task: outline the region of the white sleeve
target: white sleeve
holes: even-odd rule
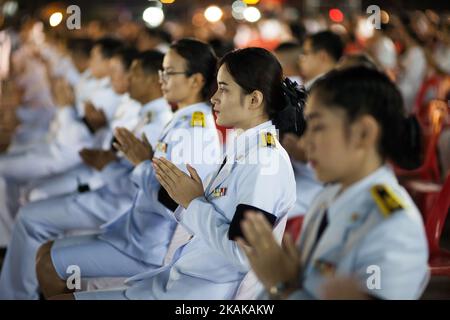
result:
[[[183,226],[193,234],[203,237],[206,241],[205,242],[239,268],[246,273],[249,269],[247,259],[235,241],[229,239],[229,232],[231,221],[223,215],[236,212],[236,207],[230,209],[229,213],[220,213],[213,204],[209,202],[203,197],[199,197],[191,202],[187,209],[178,218]],[[295,190],[286,190],[289,183],[279,176],[275,176],[263,174],[261,167],[255,165],[244,172],[241,177],[236,189],[232,191],[236,193],[236,206],[240,204],[246,204],[258,208],[276,216],[280,214],[286,213],[289,208],[295,201]]]
[[[172,162],[181,170],[188,173],[186,164],[191,164],[192,156],[194,154],[203,152],[207,154],[207,157],[211,157],[217,153],[219,149],[219,145],[217,141],[191,141],[190,137],[195,137],[192,135],[194,127],[187,129],[175,129],[170,138],[167,142],[172,144],[168,152],[167,159]],[[157,195],[160,189],[160,185],[155,176],[151,160],[147,160],[135,167],[130,176],[132,180],[145,195],[150,199],[158,199]],[[206,176],[216,168],[216,161],[210,161],[213,163],[197,163],[192,165],[197,171],[202,180],[205,180]],[[169,218],[173,218],[173,214],[171,213]],[[208,146],[210,142],[213,146]]]
[[[119,103],[119,96],[110,88],[105,89],[101,89],[95,92],[92,96],[87,98],[96,108],[101,109],[104,113],[106,117],[108,122],[110,123],[114,117],[117,108]]]
[[[130,175],[130,179],[135,183],[137,187],[141,190],[151,199],[152,197],[153,189],[155,189],[155,185],[150,183],[156,179],[152,177],[154,174],[152,163],[150,160],[147,160],[142,162],[134,168]]]
[[[133,167],[129,162],[124,159],[120,159],[119,161],[115,161],[107,165],[100,173],[101,178],[103,182],[107,185],[112,192],[116,193],[120,193],[128,188],[132,188],[133,181],[130,178],[130,174],[133,168]]]
[[[428,253],[427,244],[422,226],[411,222],[405,212],[399,212],[381,223],[366,236],[360,245],[355,260],[355,275],[361,279],[361,283],[369,295],[383,299],[418,299],[422,293],[424,284],[428,279]],[[378,275],[380,281],[376,282]]]

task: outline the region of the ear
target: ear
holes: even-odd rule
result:
[[[319,50],[318,53],[319,57],[321,61],[326,61],[330,60],[330,56],[328,54],[325,50]]]
[[[368,115],[361,116],[356,122],[355,121],[353,134],[356,140],[359,147],[363,147],[365,148],[377,145],[380,134],[380,127],[376,120],[372,116]]]
[[[249,98],[250,106],[249,104],[250,109],[254,110],[262,107],[263,106],[264,98],[263,94],[259,90],[255,90],[250,94],[248,98]]]
[[[205,80],[202,74],[200,73],[196,73],[192,75],[191,74],[189,81],[190,79],[191,88],[199,93],[200,93],[204,85],[205,81]]]
[[[159,76],[156,74],[146,74],[144,80],[145,86],[150,88],[156,85],[160,86],[159,80]]]
[[[160,84],[159,83],[159,75],[157,73],[153,73],[147,76],[149,82],[154,83]]]

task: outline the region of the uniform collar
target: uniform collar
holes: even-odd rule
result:
[[[338,195],[341,185],[335,184],[327,187],[327,195],[315,210],[313,218],[307,224],[306,228],[302,233],[300,248],[302,253],[302,263],[309,268],[314,268],[310,261],[317,261],[317,257],[327,257],[328,260],[334,261],[334,258],[328,254],[331,252],[336,254],[342,252],[336,248],[343,246],[352,229],[366,221],[367,216],[373,211],[373,202],[370,193],[370,189],[374,184],[387,183],[397,183],[395,177],[390,169],[383,165],[371,174],[347,188],[343,193]],[[326,228],[316,247],[314,245],[320,222],[323,218],[323,214],[327,214],[328,225],[339,226],[343,230],[340,234],[340,238],[335,238],[334,243],[324,243],[322,240],[328,232],[332,232],[330,228]]]
[[[246,154],[249,150],[258,144],[260,133],[271,131],[275,135],[275,127],[270,120],[257,126],[247,130],[236,136],[227,143],[226,162],[221,170],[217,172],[215,176],[210,180],[204,193],[209,196],[217,186],[219,186],[230,174],[234,166],[236,161],[240,161]]]
[[[120,96],[123,101],[127,101],[132,100],[128,92],[125,93],[121,95]]]
[[[303,162],[292,159],[291,158],[291,162],[295,173],[302,176],[307,176],[305,177],[311,178],[317,181],[316,177],[315,179],[314,171],[310,163],[308,162],[305,163]]]
[[[81,78],[87,80],[92,80],[94,79],[92,75],[91,71],[89,68],[87,69],[81,73]]]
[[[363,213],[356,211],[366,208],[372,200],[370,196],[370,188],[376,184],[398,184],[398,183],[391,169],[387,165],[383,165],[372,173],[361,180],[348,187],[342,194],[338,194],[341,188],[340,185],[336,185],[336,189],[335,196],[330,200],[334,203],[327,212],[329,221],[336,219],[341,219],[343,214],[348,215]],[[350,200],[353,205],[351,210],[342,210]]]
[[[119,103],[118,105],[120,106],[120,105],[129,103],[131,100],[131,99],[128,93],[126,93],[118,95]]]
[[[110,78],[108,77],[104,77],[99,79],[94,79],[96,80],[99,87],[106,87],[110,85]]]
[[[271,120],[264,122],[239,134],[236,130],[233,133],[233,137],[227,145],[226,155],[228,159],[233,159],[231,158],[240,159],[251,148],[255,146],[259,142],[260,136],[263,133],[270,132],[276,136],[276,129]]]
[[[205,112],[211,111],[211,107],[207,104],[205,102],[201,102],[199,103],[193,104],[178,110],[174,113],[174,117],[173,118],[175,121],[186,116],[191,116],[192,112],[198,110]]]
[[[169,106],[166,100],[162,97],[157,99],[156,99],[149,102],[142,106],[140,113],[142,114],[147,112],[150,111],[158,112],[169,108]]]
[[[183,121],[180,120],[185,120],[189,117],[191,117],[193,112],[196,111],[200,111],[206,113],[211,113],[211,107],[207,104],[204,102],[200,102],[202,103],[197,103],[186,107],[176,111],[173,115],[172,120],[168,123],[166,124],[160,137],[160,140],[163,140],[166,136],[169,131]]]

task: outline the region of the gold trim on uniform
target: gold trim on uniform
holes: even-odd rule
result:
[[[376,185],[371,188],[371,193],[377,205],[381,211],[384,216],[387,217],[395,211],[403,209],[404,205],[391,188],[385,185]]]
[[[190,123],[192,127],[205,127],[205,117],[203,112],[197,111],[195,112],[193,112],[191,119],[191,123]]]
[[[270,132],[262,132],[260,136],[261,143],[261,147],[275,147],[276,145],[276,136],[274,135]]]

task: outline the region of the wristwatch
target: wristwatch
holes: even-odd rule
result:
[[[269,288],[269,292],[270,298],[274,300],[278,300],[282,299],[284,293],[288,288],[288,286],[286,282],[283,282],[281,281]]]

